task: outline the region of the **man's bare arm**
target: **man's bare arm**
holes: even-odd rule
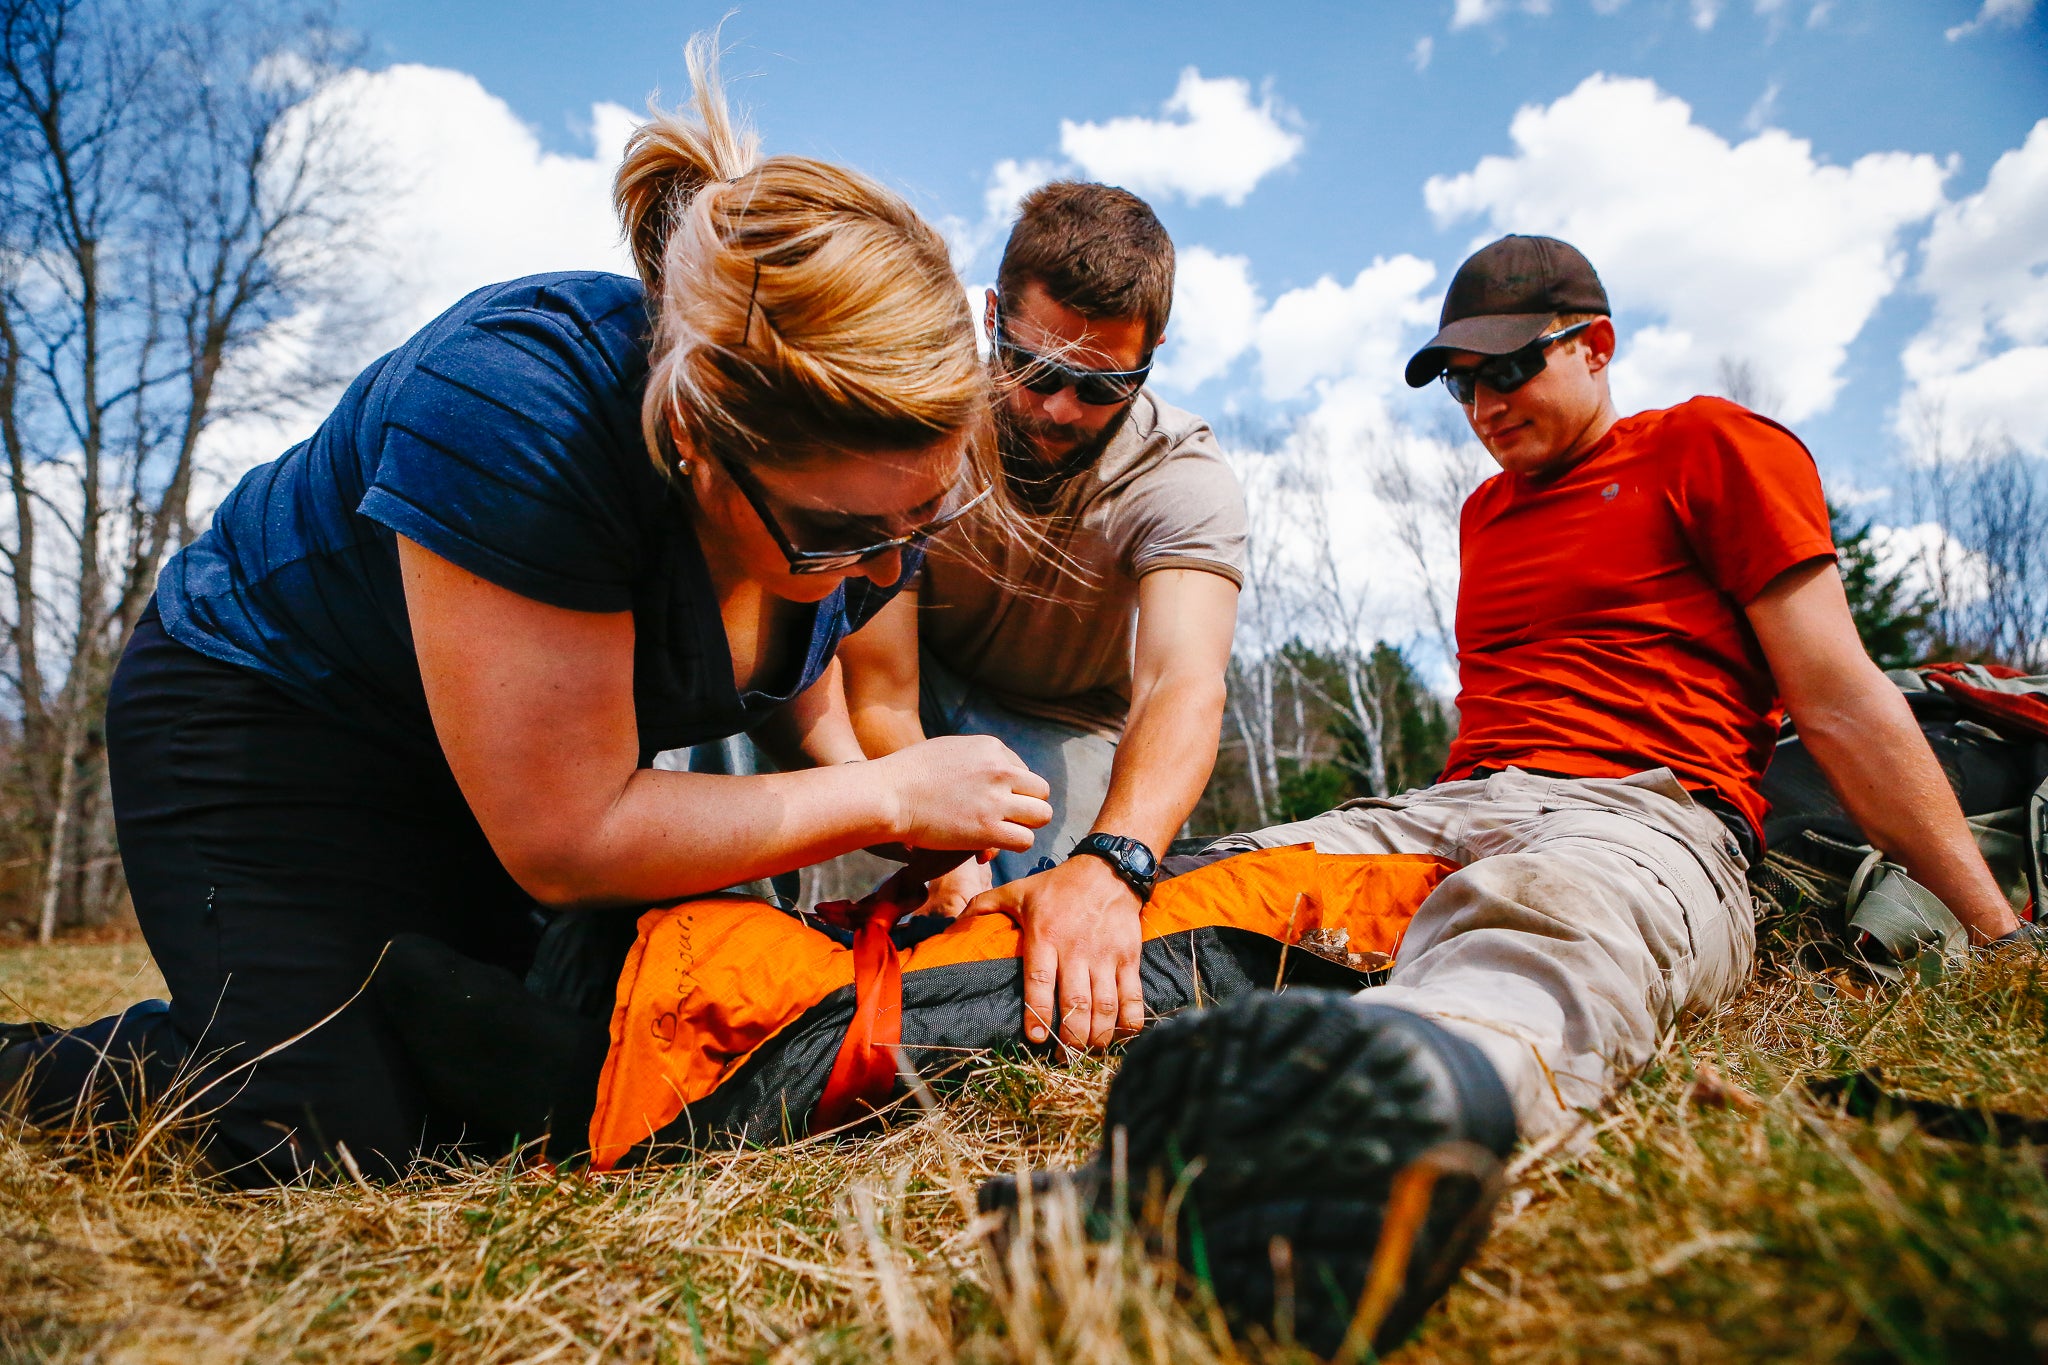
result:
[[[839,656],[843,669],[845,703],[854,734],[869,757],[880,757],[926,739],[919,714],[918,594],[913,590],[905,590],[892,599],[879,613],[840,645]]]
[[[1940,899],[1969,930],[1973,942],[1984,943],[2017,929],[2018,922],[1970,836],[1957,801],[1900,691],[1871,663],[1857,635],[1839,575],[1831,562],[1817,561],[1786,571],[1746,608],[1781,695],[1803,740],[1867,839]]]
[[[1132,708],[1114,761],[1109,789],[1093,830],[1138,838],[1162,855],[1198,803],[1212,770],[1226,698],[1226,679],[1240,590],[1230,579],[1202,570],[1165,568],[1141,579],[1134,654]]]
[[[843,687],[841,663],[836,657],[810,688],[788,702],[752,732],[754,739],[782,771],[859,761],[867,757],[851,726]]]
[[[1093,830],[1137,838],[1161,854],[1198,801],[1213,764],[1225,697],[1225,679],[1237,605],[1237,587],[1227,578],[1202,570],[1166,569],[1148,575],[1140,581],[1134,660],[1133,704],[1112,770],[1110,788]],[[1143,1026],[1144,1000],[1138,965],[1142,943],[1137,896],[1102,859],[1083,855],[975,898],[970,913],[1007,913],[1022,925],[1026,1037],[1038,1042],[1055,1030],[1066,1046],[1099,1048]]]

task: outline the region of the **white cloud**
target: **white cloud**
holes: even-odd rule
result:
[[[1152,380],[1162,386],[1188,391],[1225,372],[1251,344],[1263,303],[1251,278],[1249,258],[1239,255],[1222,255],[1198,245],[1177,252],[1175,293],[1167,340]]]
[[[1450,26],[1453,31],[1492,22],[1506,7],[1506,0],[1455,0]]]
[[[1721,7],[1721,0],[1691,0],[1691,19],[1695,28],[1703,32],[1711,29],[1717,21]]]
[[[1280,296],[1258,323],[1256,339],[1264,395],[1273,401],[1295,398],[1328,381],[1351,380],[1361,385],[1362,396],[1389,392],[1398,379],[1409,329],[1434,320],[1435,304],[1422,296],[1436,276],[1434,265],[1405,253],[1390,259],[1377,258],[1345,286],[1328,276]]]
[[[2048,454],[2048,411],[2041,400],[2048,391],[2048,118],[2036,123],[2021,146],[1999,157],[1981,190],[1941,209],[1927,237],[1915,287],[1934,298],[1934,314],[1928,325],[1907,347],[1902,358],[1912,400],[1902,410],[1933,404],[1965,429],[1998,429],[2032,450]]]
[[[1903,574],[1905,588],[1912,593],[1945,597],[1960,606],[1981,600],[1989,588],[1989,568],[1983,556],[1968,550],[1941,522],[1925,521],[1905,526],[1872,524],[1869,537],[1881,574]]]
[[[1004,237],[1015,219],[1022,199],[1036,188],[1058,177],[1064,168],[1050,161],[1039,159],[1020,160],[1004,158],[991,170],[983,194],[983,217],[973,222],[954,215],[944,215],[935,225],[947,240],[954,269],[964,275],[971,271],[999,238]]]
[[[1248,81],[1236,78],[1206,79],[1189,66],[1163,108],[1169,118],[1124,117],[1101,124],[1061,121],[1061,148],[1068,160],[1004,158],[991,170],[983,192],[982,216],[977,220],[946,214],[935,223],[948,242],[955,269],[964,275],[973,273],[1010,229],[1022,198],[1035,188],[1063,176],[1083,176],[1154,197],[1179,196],[1191,203],[1213,197],[1237,207],[1263,177],[1294,159],[1304,139],[1283,125],[1295,119],[1269,92],[1254,106]]]
[[[988,218],[1007,224],[1016,217],[1021,200],[1035,189],[1050,182],[1058,175],[1060,169],[1052,162],[1035,159],[1021,161],[1006,158],[998,162],[991,173],[984,194],[984,211]]]
[[[466,73],[414,64],[350,76],[336,93],[391,191],[380,212],[380,236],[404,306],[391,323],[399,337],[408,334],[475,287],[531,273],[577,268],[633,272],[610,202],[610,184],[626,138],[639,119],[626,109],[605,103],[592,108],[592,155],[578,156],[549,153],[510,107]]]
[[[1424,35],[1417,40],[1410,54],[1409,62],[1418,73],[1427,70],[1433,58],[1434,40],[1431,35]]]
[[[1981,8],[1975,18],[1944,31],[1947,41],[1954,42],[1991,26],[2017,27],[2029,17],[2034,7],[2035,0],[1983,0]]]
[[[1184,69],[1175,91],[1163,106],[1164,118],[1129,116],[1098,123],[1061,122],[1061,151],[1095,179],[1121,185],[1141,195],[1178,196],[1191,203],[1214,197],[1231,206],[1239,205],[1265,176],[1292,162],[1302,149],[1305,140],[1288,126],[1297,120],[1268,90],[1254,104],[1250,83],[1237,77],[1205,78],[1192,66]]]
[[[1772,80],[1744,116],[1743,125],[1748,132],[1756,133],[1771,125],[1777,114],[1777,107],[1782,88],[1779,82]]]
[[[1428,180],[1424,198],[1440,224],[1481,217],[1494,233],[1525,232],[1555,235],[1583,249],[1601,273],[1624,324],[1646,313],[1656,320],[1626,335],[1616,374],[1617,399],[1625,408],[1667,404],[1714,388],[1723,361],[1749,362],[1784,395],[1783,416],[1794,421],[1828,408],[1842,384],[1847,348],[1903,273],[1898,236],[1940,207],[1945,168],[1929,156],[1874,152],[1845,167],[1817,162],[1809,142],[1770,129],[1736,145],[1692,121],[1690,106],[1647,81],[1595,75],[1551,105],[1523,107],[1509,126],[1514,155],[1485,157],[1468,173]]]
[[[375,326],[359,339],[362,362],[395,345],[469,292],[485,284],[546,271],[587,269],[633,272],[610,204],[610,183],[626,138],[639,119],[618,105],[598,105],[592,109],[592,153],[588,156],[550,154],[505,103],[466,73],[415,65],[345,76],[314,115],[340,109],[379,188],[369,228],[376,247],[357,268],[365,298],[380,308]],[[202,519],[248,467],[273,458],[312,432],[338,393],[314,400],[298,419],[229,419],[209,431],[194,494],[194,513]],[[258,382],[315,328],[310,317],[280,333],[274,354],[246,357],[242,378]]]
[[[1523,12],[1539,16],[1547,16],[1551,11],[1551,0],[1455,0],[1450,26],[1453,31],[1487,24],[1493,22],[1511,9],[1519,9]]]

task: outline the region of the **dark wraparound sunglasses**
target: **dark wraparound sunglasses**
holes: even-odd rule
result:
[[[1469,406],[1476,401],[1477,389],[1481,384],[1500,395],[1511,393],[1523,386],[1546,368],[1546,351],[1549,346],[1577,335],[1592,325],[1593,320],[1588,320],[1537,338],[1527,346],[1515,352],[1490,358],[1478,365],[1462,369],[1445,369],[1439,378],[1460,404]]]
[[[957,485],[945,495],[938,514],[909,531],[855,547],[814,549],[799,548],[780,522],[771,496],[743,465],[713,455],[712,459],[740,490],[784,556],[792,574],[816,574],[853,569],[892,551],[918,547],[968,514],[993,494],[993,484],[983,484],[977,490]],[[791,516],[794,510],[784,507],[781,516]]]
[[[1069,366],[1009,340],[1000,309],[996,310],[994,344],[1003,365],[1027,390],[1046,397],[1072,386],[1078,401],[1089,406],[1111,406],[1129,401],[1143,385],[1153,364],[1149,351],[1143,366],[1129,371],[1098,370]]]

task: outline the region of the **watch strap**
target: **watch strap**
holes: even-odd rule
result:
[[[1124,836],[1094,832],[1076,843],[1073,853],[1091,855],[1107,863],[1123,882],[1136,893],[1142,904],[1149,901],[1156,881],[1157,871],[1157,855],[1141,841]],[[1149,865],[1151,872],[1141,871],[1140,867]],[[1137,857],[1143,855],[1142,864]]]

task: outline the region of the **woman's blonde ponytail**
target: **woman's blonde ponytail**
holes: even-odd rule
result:
[[[727,461],[792,468],[880,451],[924,448],[963,432],[990,479],[996,459],[989,448],[990,380],[977,354],[970,310],[942,238],[899,197],[862,175],[812,158],[781,156],[757,160],[754,137],[734,122],[719,86],[714,38],[700,34],[688,49],[693,88],[688,113],[659,111],[633,135],[615,184],[615,201],[649,296],[653,327],[642,419],[650,455],[662,464],[671,433]]]
[[[715,33],[693,36],[685,51],[692,84],[692,120],[650,101],[650,119],[631,134],[614,185],[614,200],[641,279],[651,294],[656,290],[663,259],[676,218],[705,186],[734,181],[752,169],[758,160],[758,139],[752,130],[734,122],[719,79],[719,57]]]

